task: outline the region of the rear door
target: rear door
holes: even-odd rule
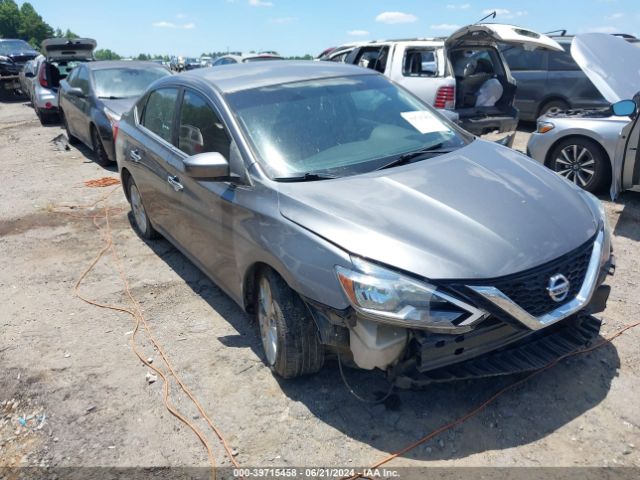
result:
[[[528,50],[519,45],[502,45],[501,50],[504,57],[513,76],[517,82],[517,90],[515,104],[516,108],[520,111],[520,117],[526,120],[535,120],[537,116],[540,101],[545,94],[547,86],[548,74],[548,52],[543,49],[536,49]]]
[[[175,114],[180,91],[178,87],[171,86],[158,88],[148,94],[135,135],[129,139],[124,151],[127,160],[136,171],[133,175],[144,202],[145,208],[155,227],[159,228],[161,232],[175,238],[184,226],[181,217],[181,193],[179,187],[175,186],[173,180],[179,173],[182,168],[182,162],[179,153],[173,144],[175,136]]]

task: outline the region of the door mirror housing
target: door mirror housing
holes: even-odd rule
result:
[[[67,94],[80,98],[84,98],[87,96],[86,95],[81,88],[77,87],[70,87],[70,86],[65,90]]]
[[[637,110],[637,104],[632,100],[623,100],[613,104],[611,107],[613,114],[617,116],[627,116],[631,117],[635,115]]]
[[[230,175],[230,169],[228,160],[221,154],[217,152],[206,152],[186,158],[183,162],[186,174],[193,178],[224,181],[228,179]]]

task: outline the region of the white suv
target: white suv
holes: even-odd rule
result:
[[[403,86],[427,103],[441,109],[454,110],[459,116],[461,126],[473,134],[480,135],[496,132],[513,132],[517,126],[518,112],[513,105],[516,89],[516,83],[498,47],[498,43],[510,43],[522,45],[527,49],[544,48],[561,51],[562,47],[549,37],[516,26],[497,24],[481,24],[464,27],[447,38],[378,41],[339,47],[324,56],[328,60],[349,63],[376,70]],[[499,85],[500,96],[489,106],[478,104],[478,92],[490,80]],[[512,138],[506,137],[505,142],[511,143]]]

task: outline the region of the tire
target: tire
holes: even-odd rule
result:
[[[70,131],[68,123],[63,111],[61,111],[60,114],[62,121],[63,125],[65,129],[69,145],[76,145],[80,143],[80,140],[76,137],[70,133]]]
[[[265,362],[270,369],[282,378],[289,379],[311,374],[318,372],[324,364],[324,349],[318,338],[315,324],[307,308],[302,300],[284,281],[281,277],[272,270],[266,269],[259,272],[256,281],[255,309],[257,322],[259,326],[265,357]]]
[[[598,143],[590,139],[582,137],[572,137],[561,141],[554,147],[549,158],[548,166],[557,173],[587,191],[595,194],[609,185],[611,175],[610,164],[606,154]]]
[[[567,110],[570,108],[570,105],[566,102],[562,100],[552,100],[545,103],[541,106],[538,114],[538,118],[542,116],[546,115],[550,113],[554,113]]]
[[[42,126],[47,125],[51,123],[51,115],[47,111],[42,109],[36,108],[36,113],[40,122]]]
[[[133,178],[129,175],[126,186],[129,202],[130,202],[133,219],[133,225],[138,234],[145,240],[151,240],[156,239],[160,236],[151,223],[144,207],[142,199]]]
[[[92,148],[96,158],[96,162],[101,166],[106,167],[111,165],[112,161],[109,159],[97,129],[93,125],[91,128],[91,134]]]

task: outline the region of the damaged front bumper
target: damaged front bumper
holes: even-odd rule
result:
[[[605,232],[600,232],[595,238],[561,258],[533,270],[490,282],[483,289],[472,285],[450,285],[462,298],[487,312],[487,316],[471,330],[454,333],[437,333],[424,329],[405,328],[384,324],[363,316],[352,309],[341,311],[333,311],[312,303],[309,304],[319,330],[321,342],[345,354],[342,358],[350,358],[356,366],[366,369],[378,368],[386,371],[390,380],[400,387],[420,386],[431,383],[476,377],[509,374],[538,369],[559,358],[588,344],[599,334],[600,322],[590,315],[604,311],[611,287],[603,284],[607,276],[615,272],[615,257],[611,254],[606,262],[601,263],[602,253],[609,245],[603,241]],[[576,285],[565,303],[559,304],[553,302],[545,288],[549,277],[561,271]],[[486,291],[508,293],[500,296],[488,295]]]

